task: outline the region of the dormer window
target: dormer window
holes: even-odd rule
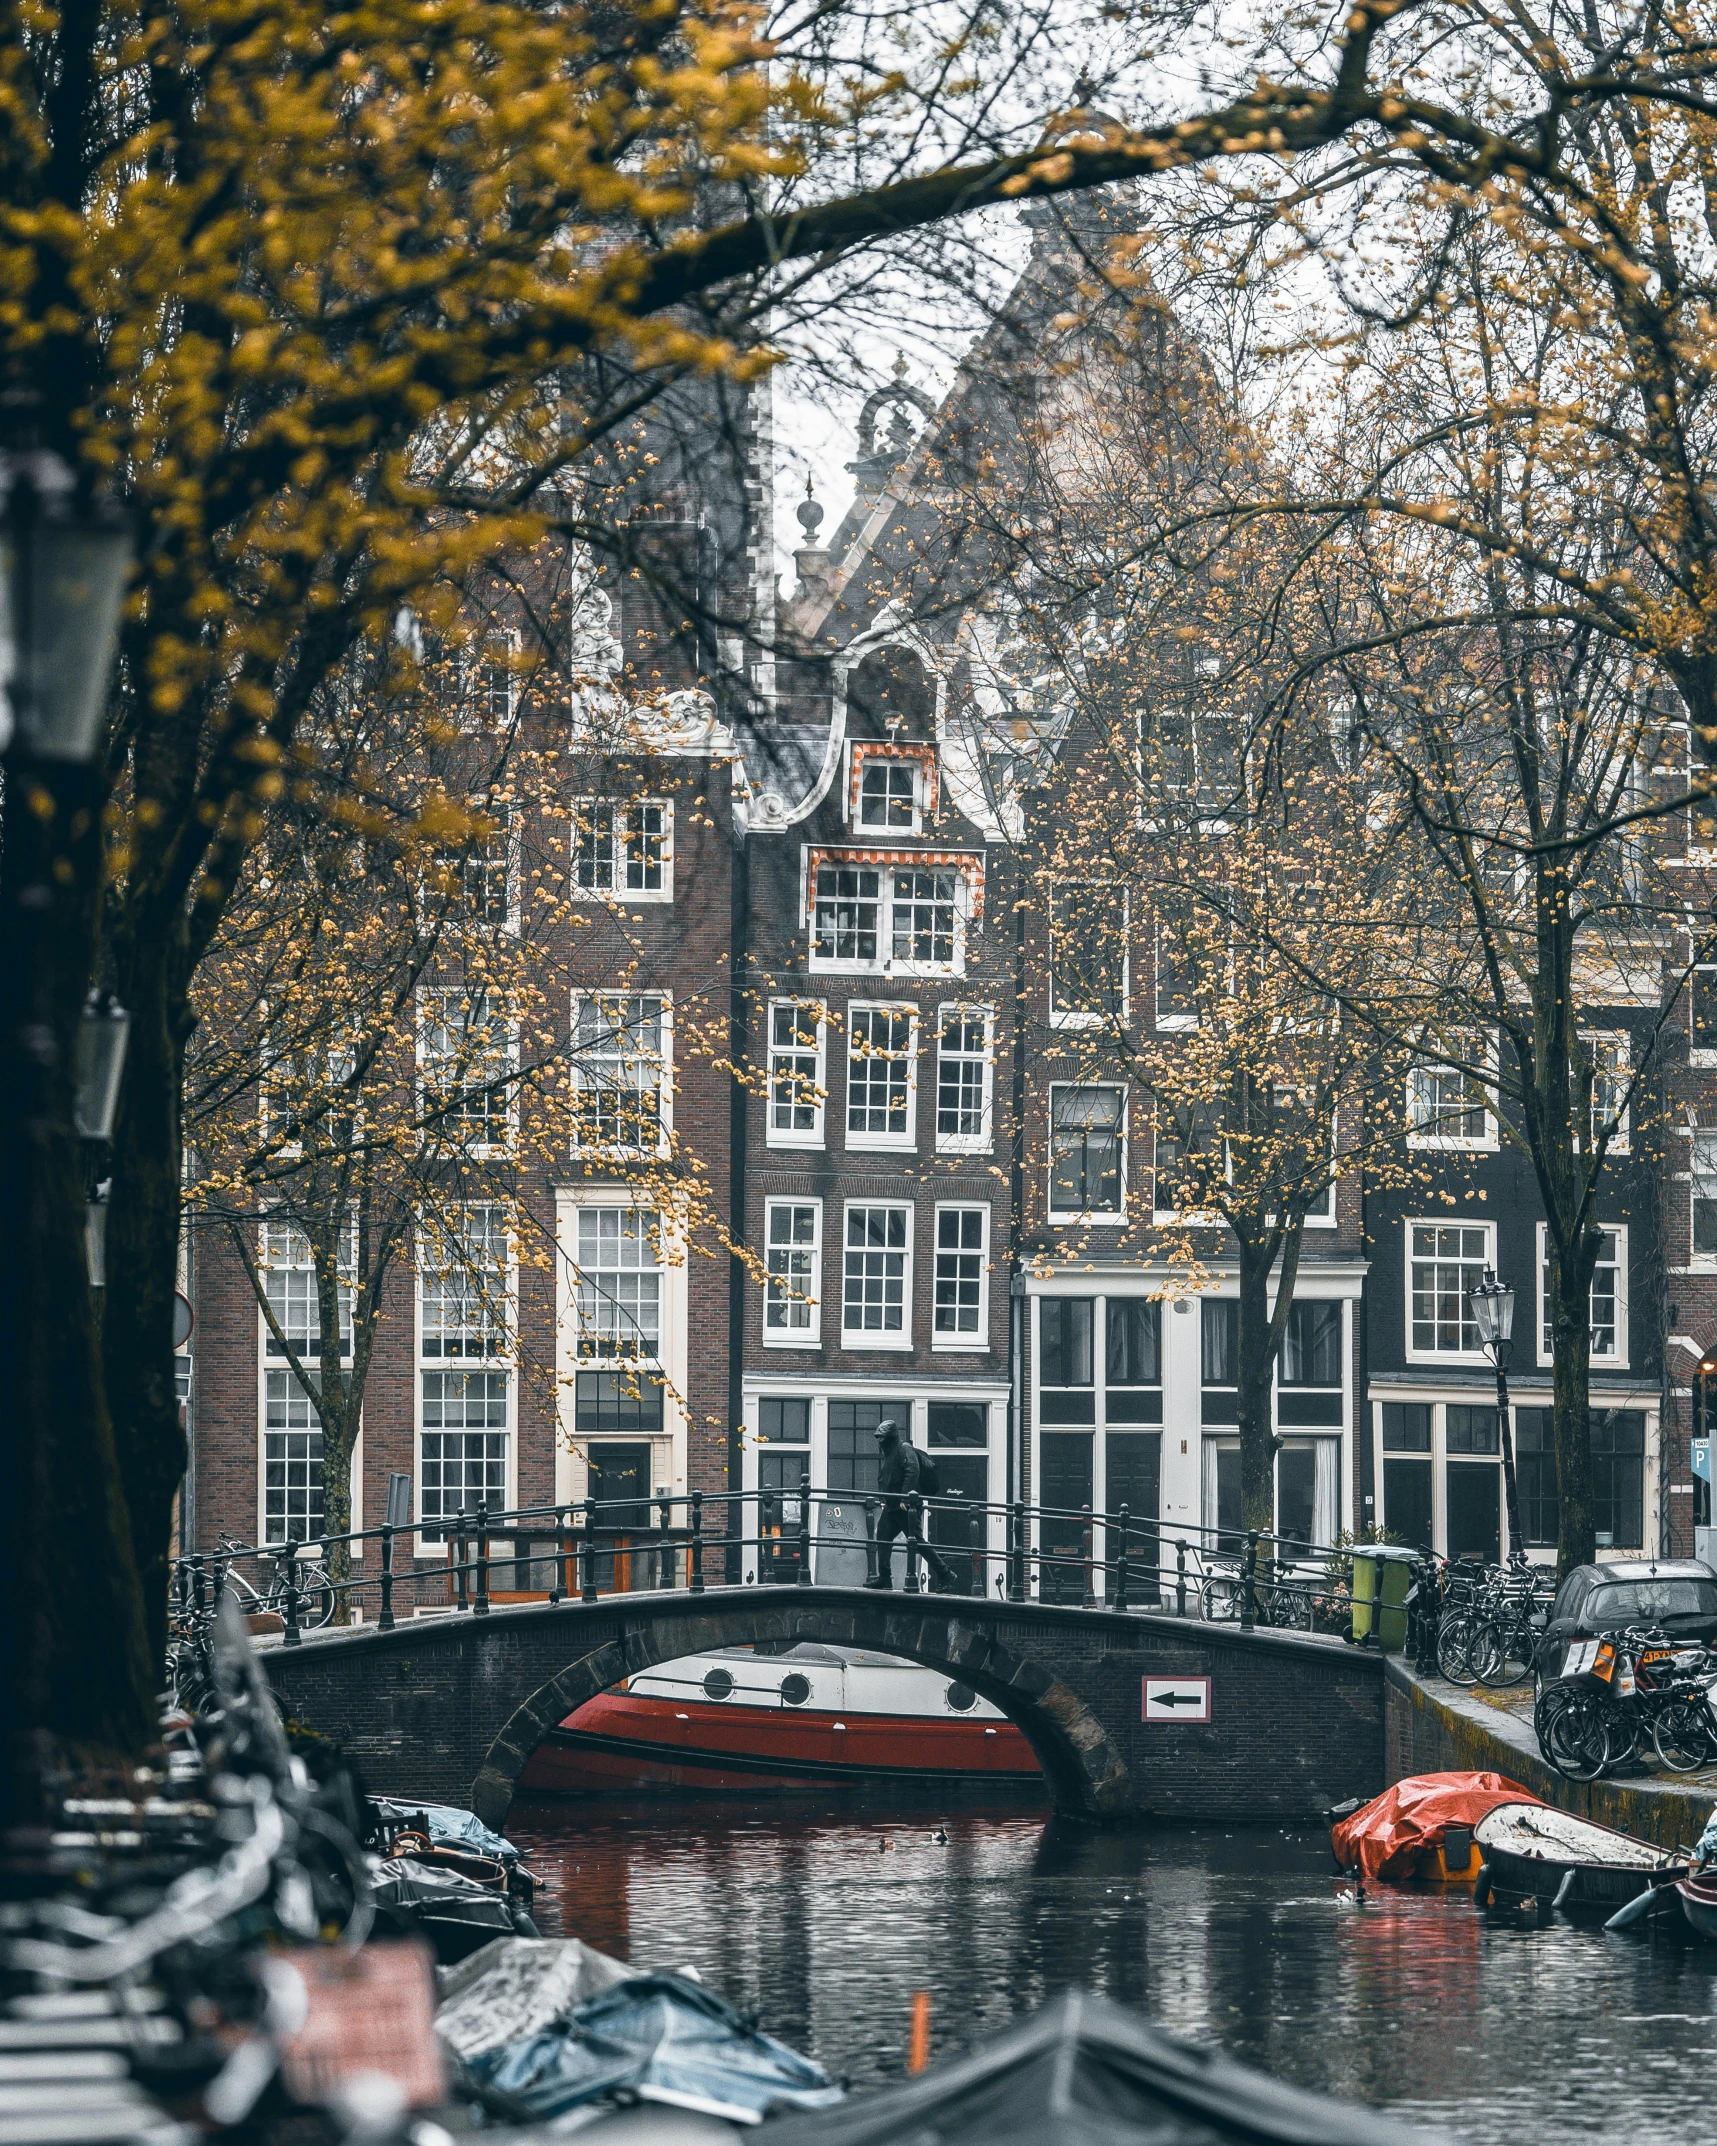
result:
[[[918,770],[910,760],[869,760],[864,763],[860,772],[858,820],[861,828],[915,831],[918,820]]]

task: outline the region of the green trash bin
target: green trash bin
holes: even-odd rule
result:
[[[1405,1647],[1406,1631],[1405,1599],[1410,1588],[1417,1552],[1402,1546],[1379,1544],[1356,1545],[1353,1555],[1352,1604],[1352,1636],[1354,1641],[1379,1645],[1386,1651],[1400,1651]]]

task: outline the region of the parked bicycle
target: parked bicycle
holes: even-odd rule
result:
[[[1439,1672],[1456,1684],[1503,1688],[1522,1682],[1532,1672],[1537,1646],[1555,1590],[1549,1575],[1536,1574],[1519,1558],[1506,1567],[1488,1566],[1473,1574],[1456,1573],[1452,1584],[1460,1591],[1444,1608],[1438,1623],[1437,1656]]]
[[[1636,1627],[1577,1641],[1569,1647],[1560,1675],[1541,1689],[1533,1717],[1543,1756],[1569,1779],[1584,1782],[1636,1761],[1647,1745],[1669,1771],[1690,1772],[1717,1753],[1717,1724],[1710,1707],[1717,1671],[1705,1646],[1679,1647],[1660,1629]]]
[[[1285,1561],[1270,1566],[1261,1563],[1252,1580],[1254,1623],[1288,1630],[1311,1631],[1315,1622],[1318,1591],[1310,1578],[1297,1574]],[[1242,1622],[1246,1584],[1242,1560],[1237,1559],[1206,1576],[1199,1590],[1200,1615],[1209,1622]]]
[[[228,1533],[218,1537],[218,1555],[235,1560],[224,1565],[224,1580],[233,1588],[246,1615],[278,1615],[285,1621],[287,1602],[286,1559],[282,1554],[256,1553],[271,1556],[273,1570],[265,1586],[259,1588],[246,1577],[235,1559],[249,1551]],[[297,1622],[301,1628],[316,1629],[329,1625],[335,1614],[339,1594],[323,1563],[300,1554],[294,1558],[294,1584],[297,1600]]]

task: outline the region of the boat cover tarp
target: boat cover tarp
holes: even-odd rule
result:
[[[1212,2146],[1242,2139],[1256,2146],[1425,2146],[1448,2135],[1413,2128],[1380,2114],[1281,2083],[1211,2047],[1183,2042],[1154,2028],[1142,2016],[1091,1993],[1070,1991],[956,2058],[903,2085],[852,2098],[824,2115],[776,2117],[759,2134],[759,2146],[886,2146],[935,2141],[935,2146]]]
[[[426,1830],[432,1845],[465,1848],[497,1859],[510,1866],[518,1865],[521,1853],[513,1843],[478,1820],[473,1813],[463,1809],[393,1796],[374,1796],[370,1800],[390,1838],[404,1829]]]
[[[582,2003],[634,1976],[634,1969],[575,1940],[512,1938],[497,1938],[458,1964],[441,1970],[436,2031],[445,2044],[467,2062],[520,2040],[562,2026]]]
[[[822,2067],[756,2029],[715,1993],[673,1974],[652,1973],[631,1977],[574,2010],[565,2025],[529,2036],[472,2060],[468,2068],[479,2081],[505,2094],[528,2116],[542,2120],[622,2091],[750,2123],[772,2108],[824,2109],[844,2098]]]
[[[1473,1827],[1494,1808],[1507,1803],[1543,1804],[1531,1790],[1494,1771],[1434,1773],[1402,1779],[1331,1828],[1334,1855],[1344,1869],[1359,1868],[1366,1879],[1410,1877],[1425,1852],[1439,1845],[1448,1824]]]

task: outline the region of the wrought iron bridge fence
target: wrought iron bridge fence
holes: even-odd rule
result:
[[[903,1568],[902,1591],[1031,1600],[1115,1612],[1149,1610],[1239,1624],[1327,1630],[1347,1621],[1352,1547],[1316,1544],[1274,1533],[1186,1526],[1131,1516],[1125,1504],[1110,1512],[939,1495],[892,1500],[881,1494],[812,1488],[806,1476],[797,1490],[695,1492],[490,1510],[482,1503],[448,1517],[274,1543],[237,1545],[176,1561],[173,1608],[187,1630],[215,1603],[230,1573],[252,1610],[278,1622],[287,1646],[300,1644],[306,1625],[369,1620],[388,1630],[404,1615],[487,1615],[495,1605],[599,1599],[616,1594],[704,1590],[711,1584],[858,1586]],[[903,1512],[907,1531],[879,1540],[878,1520],[891,1505]],[[252,1560],[266,1570],[259,1583],[242,1575]]]

